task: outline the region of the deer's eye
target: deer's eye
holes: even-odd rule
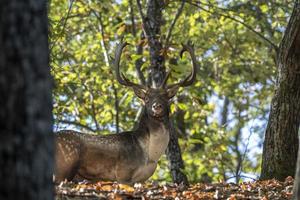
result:
[[[144,102],[147,103],[149,102],[149,98],[147,96],[144,98]]]

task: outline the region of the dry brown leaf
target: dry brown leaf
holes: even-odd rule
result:
[[[122,184],[120,184],[118,185],[119,189],[124,190],[130,193],[134,192],[136,190],[134,188],[128,185]]]

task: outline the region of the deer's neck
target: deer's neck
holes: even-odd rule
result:
[[[169,141],[169,117],[165,116],[161,118],[154,118],[150,116],[144,111],[144,112],[140,120],[140,122],[137,130],[139,137],[139,141],[145,153],[148,157],[148,162],[157,162],[162,154],[166,152],[165,151],[168,145]]]

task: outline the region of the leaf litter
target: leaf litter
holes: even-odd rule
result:
[[[59,184],[55,185],[56,200],[75,200],[79,199],[96,200],[108,199],[109,200],[113,199],[120,200],[156,200],[160,199],[173,200],[183,200],[187,199],[196,200],[212,200],[216,199],[225,200],[283,200],[287,199],[288,200],[292,198],[292,191],[294,179],[291,177],[287,177],[284,182],[278,181],[274,179],[262,181],[245,182],[238,184],[222,182],[218,183],[211,183],[207,184],[201,183],[192,184],[188,187],[184,187],[183,185],[171,184],[169,183],[161,185],[156,182],[147,182],[144,184],[137,183],[133,186],[126,185],[113,182],[81,182],[77,183],[64,181]]]

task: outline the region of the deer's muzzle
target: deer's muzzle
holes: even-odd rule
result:
[[[156,102],[152,104],[152,111],[155,115],[159,115],[162,114],[163,110],[163,108],[162,104],[161,104],[157,102]]]

